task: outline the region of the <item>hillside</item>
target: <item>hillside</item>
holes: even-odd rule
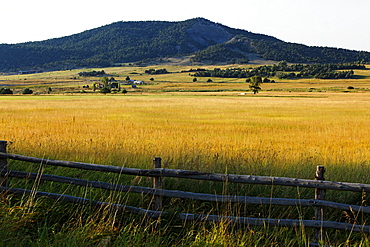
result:
[[[70,36],[42,41],[17,44],[0,44],[0,71],[16,71],[22,69],[48,68],[61,69],[69,69],[77,67],[102,67],[120,63],[129,63],[159,58],[193,54],[193,61],[222,62],[226,63],[235,62],[246,63],[250,58],[249,54],[253,54],[267,60],[307,63],[315,62],[322,63],[331,63],[361,61],[370,62],[370,53],[323,47],[313,47],[297,44],[284,42],[276,38],[266,35],[253,33],[243,30],[235,29],[201,18],[197,18],[179,22],[153,21],[129,22],[118,22]]]

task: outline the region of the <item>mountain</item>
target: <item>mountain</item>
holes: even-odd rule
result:
[[[370,62],[370,53],[325,47],[311,47],[292,43],[288,43],[271,36],[253,33],[243,30],[231,28],[202,18],[196,18],[179,22],[153,21],[127,22],[118,22],[69,36],[42,41],[16,44],[0,44],[0,71],[7,71],[23,69],[48,68],[55,68],[64,69],[78,67],[102,67],[120,63],[137,62],[137,61],[189,54],[193,54],[193,61],[224,62],[235,62],[246,63],[251,55],[257,55],[267,60],[284,61],[298,63],[328,63],[361,61]]]

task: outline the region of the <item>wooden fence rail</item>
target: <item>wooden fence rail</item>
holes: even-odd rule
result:
[[[151,169],[141,169],[129,168],[105,165],[90,164],[86,163],[65,161],[47,159],[37,158],[0,152],[0,158],[23,161],[40,164],[65,167],[104,172],[109,172],[129,175],[155,177],[170,177],[191,179],[200,180],[220,182],[239,183],[269,185],[274,185],[311,188],[318,188],[330,190],[335,190],[359,192],[370,192],[370,184],[350,183],[338,182],[319,180],[311,180],[292,178],[243,175],[225,174],[207,173],[195,171],[159,168]]]
[[[156,219],[173,215],[162,210],[162,197],[170,197],[215,202],[241,203],[263,205],[273,205],[296,206],[315,207],[315,220],[275,219],[240,217],[231,216],[209,215],[182,213],[178,214],[177,218],[183,220],[226,221],[249,225],[298,226],[311,227],[315,228],[314,241],[310,246],[318,246],[317,242],[323,240],[324,234],[323,229],[328,228],[370,233],[370,226],[336,222],[332,221],[325,221],[325,208],[327,207],[361,213],[370,213],[370,207],[333,202],[325,200],[325,190],[335,190],[361,192],[370,192],[370,184],[333,182],[324,180],[325,167],[321,166],[317,167],[315,180],[310,180],[291,178],[258,176],[225,174],[206,173],[194,171],[167,169],[161,168],[161,159],[157,157],[153,161],[155,169],[138,169],[74,162],[44,159],[6,153],[6,141],[0,141],[0,172],[1,182],[0,191],[18,194],[32,193],[36,195],[76,203],[89,204],[99,206],[109,206]],[[163,177],[171,177],[221,182],[286,186],[315,188],[315,199],[300,199],[255,197],[228,195],[219,195],[168,190],[162,189],[162,181]],[[154,201],[152,210],[130,206],[90,200],[85,198],[59,194],[15,188],[8,185],[8,177],[31,179],[37,179],[88,187],[97,188],[114,191],[154,195]],[[153,177],[153,188],[135,186],[121,185],[97,181],[91,181],[61,176],[15,171],[9,170],[8,159],[47,165],[114,173],[141,176]]]

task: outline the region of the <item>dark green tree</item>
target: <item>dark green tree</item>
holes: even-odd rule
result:
[[[105,94],[107,93],[111,93],[111,88],[110,86],[108,77],[104,77],[101,79],[101,83],[102,82],[104,86],[103,87],[100,91],[100,92]]]
[[[101,89],[100,92],[105,94],[110,93],[111,93],[111,89],[109,88],[105,88],[105,87]]]
[[[33,92],[34,91],[28,88],[25,88],[22,92],[22,94],[32,94]]]
[[[13,91],[11,89],[7,88],[0,88],[0,94],[13,94]]]
[[[262,84],[262,78],[259,76],[254,76],[250,78],[252,79],[251,80],[250,83],[249,88],[252,89],[252,90],[254,94],[258,93],[261,89],[260,85]]]

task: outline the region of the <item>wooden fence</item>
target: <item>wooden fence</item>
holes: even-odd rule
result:
[[[173,214],[162,210],[162,197],[170,197],[215,202],[242,203],[246,204],[269,205],[302,206],[315,208],[315,220],[287,219],[255,218],[232,216],[210,215],[183,213],[177,214],[177,218],[182,220],[221,221],[250,225],[264,226],[289,227],[294,226],[315,228],[312,246],[319,246],[317,241],[323,241],[325,228],[328,228],[358,232],[370,233],[370,226],[330,221],[325,221],[325,208],[331,208],[359,213],[370,213],[370,207],[333,202],[325,200],[326,190],[334,190],[358,192],[370,192],[370,184],[349,183],[325,181],[324,176],[325,170],[324,166],[317,166],[315,180],[310,180],[291,178],[242,175],[206,173],[186,170],[165,169],[161,167],[161,157],[153,158],[154,169],[140,169],[103,165],[35,158],[14,154],[10,154],[6,152],[7,141],[0,141],[0,170],[1,182],[0,190],[7,193],[23,194],[28,193],[69,202],[96,205],[109,205],[132,213],[144,215],[155,219],[164,218]],[[228,195],[218,195],[168,190],[162,189],[162,181],[163,177],[170,177],[222,182],[282,186],[302,187],[315,189],[315,199],[308,199],[271,198]],[[88,187],[97,188],[114,191],[146,194],[155,196],[152,210],[125,205],[90,200],[81,197],[15,188],[8,184],[8,177],[31,179],[37,179]],[[47,165],[81,169],[88,170],[140,176],[153,177],[153,188],[113,184],[104,182],[92,181],[60,176],[9,170],[8,159]]]

